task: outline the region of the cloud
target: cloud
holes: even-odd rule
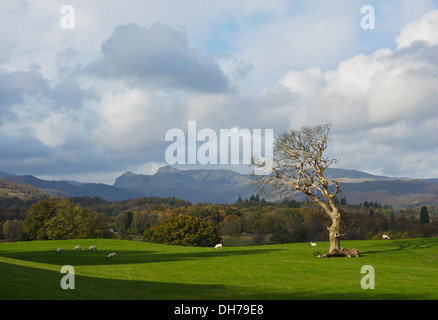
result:
[[[50,152],[50,148],[49,148],[33,137],[27,135],[21,136],[12,135],[7,133],[0,132],[0,148],[2,152],[0,163],[12,162],[16,162],[20,161],[19,159],[24,162],[32,158],[44,158]]]
[[[176,97],[172,97],[170,94],[164,95],[143,89],[133,88],[125,88],[118,92],[108,92],[104,94],[98,104],[97,115],[98,113],[98,121],[97,125],[93,131],[92,139],[96,144],[104,146],[116,153],[132,153],[143,154],[157,146],[163,146],[164,138],[166,131],[175,127],[179,127],[183,124],[180,120],[185,118],[185,105]],[[162,154],[164,157],[164,150]]]
[[[135,24],[119,25],[101,47],[102,58],[89,65],[86,69],[89,73],[101,77],[126,78],[133,81],[137,84],[143,83],[160,88],[165,87],[189,89],[210,92],[222,92],[228,90],[228,81],[216,62],[211,58],[198,51],[189,48],[185,34],[161,23],[155,23],[148,29]]]
[[[13,42],[9,41],[0,41],[0,64],[7,62],[10,58],[10,56],[12,52],[16,47],[16,46]]]
[[[148,171],[164,162],[164,152],[169,143],[164,140],[166,131],[175,127],[187,131],[187,120],[196,120],[198,129],[274,129],[275,133],[332,120],[333,140],[329,152],[341,160],[341,167],[366,170],[377,173],[399,175],[434,174],[438,154],[435,139],[438,134],[438,67],[437,10],[418,18],[432,2],[423,0],[419,8],[406,0],[398,7],[391,1],[376,5],[376,30],[364,32],[360,27],[360,5],[353,1],[342,7],[334,3],[300,1],[272,3],[264,1],[218,1],[207,4],[197,0],[190,0],[191,6],[198,9],[184,11],[189,5],[176,2],[113,4],[98,0],[87,7],[77,4],[77,29],[69,33],[59,28],[59,4],[26,6],[26,1],[8,1],[7,12],[0,13],[12,31],[4,31],[0,47],[0,146],[6,156],[0,159],[0,170],[51,176],[104,177],[130,170]],[[112,14],[123,9],[130,14]]]
[[[438,90],[438,43],[428,30],[438,30],[438,11],[433,11],[403,28],[400,35],[397,39],[399,46],[396,50],[384,49],[378,50],[368,55],[359,54],[340,62],[335,69],[323,71],[319,67],[302,70],[289,70],[276,85],[290,91],[295,97],[289,102],[290,110],[289,122],[294,129],[303,125],[321,123],[329,120],[334,124],[333,131],[336,137],[333,148],[343,160],[343,165],[359,168],[381,168],[384,172],[399,175],[407,174],[416,170],[432,170],[436,164],[426,159],[436,158],[438,151],[434,137],[438,137]],[[425,159],[416,168],[414,164],[419,155]]]
[[[12,15],[15,14],[24,12],[28,11],[29,5],[28,1],[22,0],[3,0],[2,3],[2,11]]]
[[[306,118],[300,118],[299,122],[320,122],[325,119],[330,119],[335,122],[339,131],[350,131],[393,123],[407,119],[413,120],[429,118],[431,114],[436,114],[436,103],[438,96],[436,89],[438,85],[438,47],[417,43],[415,47],[407,49],[400,49],[394,52],[388,49],[379,50],[369,55],[360,54],[340,62],[336,69],[323,72],[317,68],[313,68],[300,71],[291,70],[279,81],[278,85],[286,87],[297,96],[292,107],[298,111],[304,108],[312,111],[300,114]]]
[[[438,35],[437,31],[438,19],[438,10],[434,10],[429,12],[422,17],[411,22],[402,28],[400,35],[396,38],[396,42],[399,48],[408,47],[416,41],[424,41],[431,45],[438,45]]]
[[[0,74],[0,108],[4,113],[3,115],[11,111],[12,107],[17,104],[24,104],[25,98],[27,96],[35,96],[49,91],[50,89],[47,81],[41,74],[38,66],[34,64],[29,67],[29,70],[23,71],[4,72]]]

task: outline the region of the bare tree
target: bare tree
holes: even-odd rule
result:
[[[279,199],[286,197],[290,197],[294,192],[299,191],[303,193],[319,205],[330,218],[332,223],[328,228],[330,243],[330,253],[333,255],[340,251],[340,225],[341,215],[335,202],[335,197],[341,192],[337,181],[333,179],[333,184],[331,187],[325,176],[325,170],[331,165],[338,162],[340,160],[325,157],[324,153],[330,140],[329,134],[331,127],[330,123],[314,126],[315,127],[305,126],[298,131],[294,130],[284,133],[275,139],[273,152],[272,173],[258,176],[255,183],[261,193]],[[252,162],[257,165],[256,161]],[[257,164],[260,166],[265,164]]]

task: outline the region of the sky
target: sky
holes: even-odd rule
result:
[[[338,167],[394,177],[438,178],[438,0],[381,0],[377,1],[337,0],[268,1],[258,0],[130,0],[118,1],[96,0],[1,0],[0,6],[0,172],[34,175],[43,179],[111,183],[125,171],[150,175],[166,164],[165,153],[171,142],[165,140],[166,131],[176,128],[188,133],[188,121],[196,121],[197,130],[210,129],[218,135],[221,129],[272,129],[276,135],[305,126],[332,122],[331,141],[327,151],[328,156],[339,159]],[[206,168],[225,168],[243,172],[249,169],[244,165],[215,165],[188,164],[179,166],[183,169]],[[363,6],[372,6],[373,12],[361,10]]]

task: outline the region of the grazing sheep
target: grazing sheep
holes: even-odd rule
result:
[[[75,246],[74,249],[74,251],[81,251],[81,246]]]
[[[383,236],[382,234],[382,239],[385,240],[390,240],[390,237],[388,235],[384,234]]]
[[[310,242],[311,246],[317,246],[319,244],[312,242]]]
[[[221,244],[216,244],[215,247],[215,249],[220,249],[218,248],[222,249],[223,247],[223,245]]]
[[[97,247],[95,246],[90,246],[88,249],[88,251],[96,251],[97,249]]]
[[[108,259],[115,259],[116,257],[116,253],[112,252],[114,253],[107,254],[109,255],[105,258]]]
[[[60,246],[58,249],[57,247],[56,254],[61,254],[62,253],[62,249]]]

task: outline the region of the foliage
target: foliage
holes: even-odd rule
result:
[[[421,208],[420,215],[420,223],[422,224],[426,224],[430,223],[430,219],[428,214],[428,210],[426,206],[424,206]]]
[[[21,220],[16,219],[12,220],[6,220],[6,221],[3,225],[3,234],[6,239],[10,241],[18,241],[21,239],[23,231],[22,232],[22,228],[23,221]]]
[[[69,208],[79,207],[93,212],[91,220],[97,215],[96,225],[106,225],[105,229],[112,228],[118,232],[111,235],[124,239],[143,237],[145,231],[158,226],[164,221],[181,214],[196,217],[216,228],[219,235],[224,236],[224,244],[232,243],[237,246],[240,238],[243,243],[258,244],[318,241],[327,240],[327,228],[330,223],[329,219],[319,207],[310,201],[299,202],[290,198],[278,203],[255,201],[255,195],[251,200],[227,204],[198,203],[193,205],[186,201],[170,198],[142,198],[110,203],[98,198],[80,197],[67,199],[73,205]],[[395,212],[391,206],[380,204],[374,201],[367,201],[360,205],[338,204],[342,216],[341,227],[342,238],[354,240],[370,239],[383,233],[404,234],[404,237],[429,237],[438,235],[438,206],[427,205],[429,223],[422,223],[420,216],[423,205]],[[15,235],[23,234],[23,240],[48,239],[45,222],[51,219],[57,212],[53,207],[61,199],[25,200],[17,198],[0,198],[0,240],[13,241],[16,236],[11,237],[12,228]],[[78,237],[74,235],[52,229],[50,237]],[[56,223],[66,218],[58,217],[48,224],[55,228]],[[369,209],[373,209],[373,215],[369,216]],[[102,237],[111,237],[106,232]],[[89,228],[93,228],[93,223],[89,223]],[[5,230],[4,225],[9,220]],[[85,235],[91,232],[81,232]]]
[[[13,182],[8,182],[0,179],[0,197],[8,197],[10,198],[15,197],[24,200],[36,199],[40,198],[50,198],[50,196],[37,188],[25,183],[18,185]]]
[[[195,246],[206,247],[213,246],[221,241],[221,239],[218,235],[217,231],[211,224],[203,222],[201,219],[195,217],[184,215],[179,215],[164,221],[158,226],[147,230],[144,235],[145,239],[151,242],[156,243],[172,245],[189,246]]]
[[[58,200],[52,199],[50,200],[43,200],[33,205],[29,210],[23,225],[24,239],[29,240],[65,239],[84,238],[99,238],[104,236],[104,226],[102,218],[92,210],[78,206],[67,200]]]
[[[33,205],[29,210],[23,223],[23,228],[24,238],[27,240],[45,240],[49,239],[46,228],[45,224],[56,215],[57,211],[57,201],[53,199],[48,200],[43,200]]]

